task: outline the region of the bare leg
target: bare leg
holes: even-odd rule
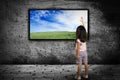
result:
[[[77,76],[78,78],[81,74],[81,70],[82,64],[78,64],[78,71],[77,69],[78,73],[77,71]]]
[[[88,76],[88,63],[84,63],[85,67],[85,76]]]

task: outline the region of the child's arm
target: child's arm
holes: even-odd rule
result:
[[[77,61],[78,59],[78,57],[80,49],[80,43],[78,42],[76,42],[76,54],[75,57]]]

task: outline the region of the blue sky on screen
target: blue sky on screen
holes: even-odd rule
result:
[[[88,26],[87,28],[88,24],[87,20],[88,22],[87,18],[88,19],[87,13],[88,15],[87,10],[30,10],[30,32],[43,32],[58,31],[72,31],[72,32],[76,31],[77,26],[81,25],[80,18],[83,17],[85,24],[86,29],[88,32]]]

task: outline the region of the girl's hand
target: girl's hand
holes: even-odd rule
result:
[[[83,22],[83,17],[81,17],[80,22],[84,23]]]
[[[80,21],[85,28],[84,20],[83,22],[83,17],[81,17]]]

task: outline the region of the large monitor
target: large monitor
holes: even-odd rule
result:
[[[88,26],[89,22],[88,23],[89,19],[89,10],[87,9],[30,9],[28,10],[29,16],[29,30],[28,32],[29,36],[28,36],[30,40],[74,40],[76,37],[76,33],[75,35],[76,29],[77,27],[83,23],[80,22],[80,18],[83,17],[84,24],[87,32],[87,35],[90,35],[88,34],[89,32]]]

